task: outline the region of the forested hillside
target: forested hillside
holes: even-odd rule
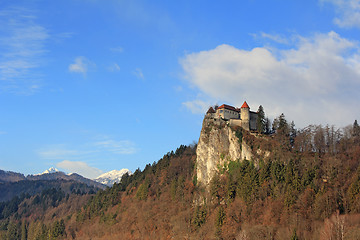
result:
[[[65,180],[60,179],[56,180],[25,180],[14,182],[0,183],[0,202],[7,201],[12,199],[17,196],[24,195],[32,196],[36,194],[41,193],[42,191],[54,188],[57,189],[61,189],[65,194],[72,193],[77,191],[81,191],[83,193],[95,193],[99,188],[92,186],[88,186],[87,184],[71,180]]]
[[[1,225],[2,239],[244,239],[360,239],[360,128],[356,121],[350,126],[340,130],[330,126],[310,126],[296,131],[293,124],[288,124],[283,115],[274,120],[273,130],[259,134],[252,134],[239,128],[235,129],[239,141],[245,141],[255,153],[259,150],[269,152],[268,156],[262,159],[255,155],[253,159],[238,161],[230,161],[218,167],[218,173],[211,181],[208,193],[197,185],[196,170],[196,146],[181,146],[174,152],[169,152],[157,162],[146,166],[143,171],[138,169],[133,175],[124,175],[120,183],[94,195],[89,200],[89,195],[56,195],[57,189],[53,196],[63,196],[59,198],[47,198],[46,191],[37,197],[21,198],[12,205],[18,206],[18,210],[2,216]]]
[[[22,174],[9,171],[6,171],[0,170],[0,183],[7,182],[14,182],[26,179],[24,175]]]
[[[39,193],[32,195],[28,193],[14,197],[11,201],[0,202],[0,239],[55,239],[66,236],[64,219],[68,218],[82,207],[98,189],[76,182],[63,181],[62,184],[56,183],[51,184],[51,181],[44,181],[43,190]]]

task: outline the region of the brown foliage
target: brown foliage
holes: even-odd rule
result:
[[[233,164],[231,172],[226,170],[213,179],[211,187],[211,198],[203,205],[196,204],[207,194],[197,187],[194,178],[195,150],[190,148],[182,148],[178,151],[167,154],[158,164],[147,165],[144,171],[133,176],[125,191],[116,186],[99,194],[78,214],[73,214],[89,199],[70,197],[68,202],[44,211],[39,206],[26,218],[33,223],[36,218],[41,218],[49,225],[54,220],[66,217],[66,229],[68,238],[83,239],[221,239],[290,239],[295,230],[300,239],[358,239],[360,226],[360,169],[359,172],[360,147],[351,134],[341,137],[338,131],[331,127],[310,126],[298,132],[293,145],[283,146],[284,138],[279,142],[276,137],[258,135],[242,132],[242,138],[251,148],[258,159],[257,165],[244,161]],[[266,159],[258,149],[271,152]],[[141,186],[147,186],[142,196],[140,193]]]

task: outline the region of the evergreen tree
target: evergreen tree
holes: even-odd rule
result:
[[[60,236],[64,236],[66,234],[65,229],[65,224],[63,219],[59,220],[61,221],[55,221],[54,225],[52,227],[49,231],[49,238],[52,239],[56,239],[60,237]]]
[[[264,110],[262,106],[263,105],[260,105],[257,112],[257,129],[258,133],[264,133],[265,131],[265,115]]]
[[[284,113],[283,113],[279,116],[278,120],[279,118],[278,125],[279,123],[278,128],[280,130],[286,129],[288,128],[288,124],[285,117]]]
[[[7,230],[7,238],[5,239],[10,240],[15,240],[19,239],[20,236],[19,233],[18,225],[14,222],[10,222],[8,225]]]
[[[296,233],[296,229],[294,229],[293,234],[291,238],[291,240],[299,240],[299,239]]]
[[[175,200],[176,198],[177,184],[177,180],[178,179],[174,178],[171,183],[170,188],[170,192],[172,200]]]
[[[272,126],[272,132],[275,133],[276,133],[278,128],[279,128],[279,118],[275,118],[273,121]]]
[[[27,230],[27,225],[26,221],[23,221],[21,225],[21,240],[26,240],[27,238],[27,234],[28,228]]]
[[[201,207],[197,206],[194,210],[194,213],[192,218],[191,221],[192,226],[196,229],[202,226],[206,221],[207,214],[207,210],[205,205],[204,205]]]
[[[146,200],[148,195],[149,183],[148,179],[146,179],[139,187],[136,193],[136,197],[140,200]]]
[[[289,146],[290,140],[290,128],[288,124],[284,114],[282,113],[278,118],[274,119],[273,126],[273,131],[275,131],[276,135],[276,137],[278,140],[284,147]]]
[[[290,145],[293,146],[294,146],[295,139],[297,134],[297,130],[296,130],[294,121],[292,121],[290,125]]]
[[[357,121],[358,120],[355,120],[353,126],[353,136],[358,137],[356,136],[360,136],[360,127]]]
[[[224,209],[221,205],[220,207],[217,214],[215,225],[216,230],[215,234],[218,239],[222,239],[221,234],[222,234],[222,230],[221,228],[224,223],[226,216],[226,214]]]
[[[266,134],[270,134],[271,132],[271,127],[270,129],[271,123],[269,119],[270,118],[265,118],[265,132]]]

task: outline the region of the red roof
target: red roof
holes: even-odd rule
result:
[[[241,107],[242,108],[249,108],[250,110],[250,108],[245,100],[243,104]]]
[[[222,109],[222,108],[234,111],[236,111],[236,109],[232,106],[224,104],[219,107],[218,108],[218,109]]]
[[[210,107],[207,112],[208,113],[215,113],[215,110],[211,107]]]

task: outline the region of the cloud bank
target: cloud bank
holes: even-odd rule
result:
[[[101,170],[90,166],[86,163],[81,161],[73,161],[65,160],[56,164],[56,167],[64,169],[69,172],[72,173],[77,173],[85,177],[90,179],[94,179],[104,173]]]
[[[336,12],[338,16],[334,19],[334,23],[340,27],[345,28],[351,28],[353,27],[360,28],[360,1],[358,0],[320,0],[320,2],[325,3],[327,2],[333,4],[335,8],[335,12]]]
[[[121,71],[119,70],[121,69],[120,66],[116,63],[111,64],[108,68],[108,71],[113,72]]]
[[[30,94],[36,91],[39,87],[38,83],[42,76],[36,71],[45,62],[44,57],[47,50],[45,46],[49,36],[47,29],[40,25],[36,21],[36,17],[31,10],[23,8],[8,8],[0,11],[0,68],[0,86],[2,91],[24,94]]]
[[[224,102],[240,106],[245,99],[249,102],[251,109],[255,112],[260,104],[265,107],[266,114],[273,118],[284,112],[286,116],[295,122],[298,126],[302,127],[312,123],[335,124],[341,126],[351,123],[356,119],[360,118],[359,113],[356,109],[360,101],[360,97],[358,93],[360,89],[360,64],[359,43],[340,37],[336,32],[330,32],[326,34],[317,34],[308,38],[298,37],[294,47],[284,50],[273,48],[258,47],[248,51],[224,44],[210,50],[193,53],[185,55],[180,61],[188,82],[202,93],[211,98],[213,103],[220,103]],[[183,103],[189,107],[201,105],[201,99],[196,99],[192,104],[189,102]]]
[[[79,73],[83,74],[85,77],[89,69],[95,66],[95,64],[90,61],[85,57],[81,56],[74,58],[74,63],[70,64],[69,66],[69,70],[70,72]]]
[[[49,160],[56,160],[63,159],[78,160],[87,159],[92,156],[97,155],[109,155],[113,156],[120,155],[128,155],[135,154],[138,150],[135,143],[129,140],[116,140],[106,137],[94,142],[90,142],[76,147],[70,148],[65,144],[55,144],[46,146],[43,148],[36,151],[36,152],[41,158]]]
[[[111,139],[107,139],[107,140],[96,142],[95,145],[96,146],[101,150],[110,152],[116,154],[132,154],[136,153],[136,149],[137,150],[134,143],[130,141],[127,140],[117,141]]]
[[[37,151],[38,154],[41,158],[46,159],[54,160],[55,159],[74,158],[81,157],[94,152],[94,150],[84,149],[81,150],[69,149],[63,144],[58,144],[56,145],[50,145],[43,149]]]
[[[144,77],[143,71],[142,73],[142,69],[138,68],[137,67],[133,73],[138,79],[142,80],[146,79]]]

